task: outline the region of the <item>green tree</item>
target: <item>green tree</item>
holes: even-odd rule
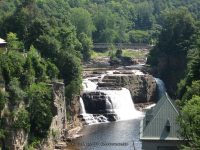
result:
[[[196,88],[195,84],[196,85],[194,81],[197,81],[200,80],[200,47],[200,37],[199,39],[200,32],[200,28],[198,28],[197,27],[196,32],[193,36],[191,41],[192,41],[190,48],[187,55],[187,61],[188,59],[187,65],[187,69],[185,75],[185,76],[180,82],[178,85],[178,94],[180,99],[184,99],[185,95],[187,95],[187,88],[185,87],[192,87],[193,82],[194,82],[195,90]],[[198,24],[197,25],[198,27]]]
[[[26,92],[24,92],[21,88],[20,83],[17,78],[14,78],[14,76],[11,80],[11,82],[10,82],[8,87],[9,97],[10,102],[15,105],[15,104],[19,104],[22,100],[23,101],[26,96]]]
[[[23,65],[25,61],[25,60],[21,53],[20,53],[16,51],[11,51],[7,54],[0,54],[0,65],[2,73],[2,75],[6,85],[10,82],[10,80],[14,77],[20,78],[20,77],[23,72]]]
[[[153,9],[152,3],[147,1],[143,1],[145,2],[141,2],[137,4],[136,9],[136,17],[134,19],[134,24],[136,29],[144,29],[142,30],[151,29],[152,27],[154,22]]]
[[[82,8],[73,8],[71,11],[71,20],[74,25],[75,25],[77,32],[78,35],[82,33],[84,33],[91,37],[92,33],[95,29],[95,27],[93,23],[91,15],[86,9]]]
[[[23,129],[27,132],[29,132],[30,126],[30,122],[29,115],[28,111],[23,108],[22,108],[18,110],[15,115],[14,118],[13,128],[17,130],[18,129]]]
[[[46,67],[46,73],[50,79],[54,79],[58,78],[59,71],[56,65],[49,60],[47,60],[46,64],[47,62]]]
[[[189,149],[187,148],[194,149],[199,149],[200,145],[200,138],[199,134],[200,130],[200,110],[200,97],[198,96],[193,96],[192,99],[188,100],[188,101],[182,109],[180,115],[179,119],[178,120],[181,128],[180,129],[180,133],[182,136],[188,143],[189,144],[185,146],[185,149]]]
[[[157,71],[159,75],[164,81],[166,84],[167,89],[168,87],[168,91],[171,96],[175,96],[173,92],[177,90],[177,83],[181,80],[179,79],[183,78],[187,67],[187,55],[189,48],[191,44],[191,39],[195,31],[195,22],[188,10],[184,8],[182,8],[177,11],[173,11],[169,13],[166,14],[165,17],[162,31],[161,32],[158,43],[156,45],[150,53],[148,59],[148,63],[157,68]]]
[[[52,119],[53,115],[52,110],[52,98],[53,100],[52,94],[52,90],[48,86],[43,83],[38,83],[40,84],[32,84],[29,89],[28,91],[28,95],[30,103],[29,109],[30,117],[30,121],[31,125],[30,130],[32,136],[35,137],[43,138],[47,136],[48,132]]]
[[[28,56],[24,65],[24,71],[20,78],[21,83],[22,87],[27,87],[34,83],[35,81],[35,70],[33,68],[31,58]]]
[[[6,92],[4,92],[1,88],[0,90],[0,115],[1,113],[1,112],[5,106],[6,102],[7,102],[7,98],[8,96]]]
[[[187,100],[191,99],[193,95],[195,95],[200,96],[200,80],[196,80],[198,81],[193,81],[191,86],[187,86],[187,89],[182,98],[182,100]]]
[[[23,49],[23,43],[18,40],[20,39],[18,39],[16,34],[11,32],[9,34],[8,32],[7,38],[7,42],[8,42],[7,46],[8,50],[15,50],[22,51]]]
[[[58,68],[62,68],[62,70],[60,70],[62,77],[64,80],[65,85],[66,85],[66,89],[69,89],[67,90],[66,91],[66,95],[69,100],[72,100],[74,97],[79,95],[81,90],[82,77],[81,76],[82,69],[81,62],[79,58],[71,54],[65,53],[61,53],[59,57],[60,58],[57,63],[58,67]],[[67,88],[68,87],[72,87],[72,90],[71,88]]]
[[[133,43],[148,43],[149,41],[149,33],[147,31],[137,30],[132,30],[128,33],[129,35],[129,41]]]
[[[94,15],[94,22],[96,29],[96,30],[93,34],[93,36],[94,42],[101,43],[112,43],[116,37],[117,35],[115,28],[117,26],[115,26],[117,21],[116,20],[116,14],[112,13],[108,8],[104,7],[101,7],[97,9],[95,14]]]
[[[118,58],[121,58],[122,56],[122,49],[118,49],[116,52],[115,56]]]
[[[83,56],[83,60],[86,61],[90,60],[91,55],[91,51],[93,46],[92,40],[84,33],[81,33],[79,36],[79,40],[81,44],[81,52]]]
[[[43,57],[53,59],[51,60],[55,61],[57,54],[60,50],[61,48],[61,44],[56,38],[51,36],[47,34],[40,36],[38,41],[35,44],[35,46],[40,52]]]

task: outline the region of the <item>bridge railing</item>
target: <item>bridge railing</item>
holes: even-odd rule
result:
[[[151,45],[144,43],[94,43],[93,46],[94,44],[94,48],[99,49],[103,49],[111,47],[112,45],[116,47],[117,48],[122,48],[122,49],[124,48],[129,49],[133,49],[131,48],[136,49],[144,49],[144,48],[148,49],[152,48],[152,45]]]

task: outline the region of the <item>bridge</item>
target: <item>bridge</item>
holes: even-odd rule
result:
[[[95,43],[93,45],[95,50],[96,49],[107,49],[113,46],[117,48],[118,49],[150,49],[154,46],[148,44],[142,43]]]

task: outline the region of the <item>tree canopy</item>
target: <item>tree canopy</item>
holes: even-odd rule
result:
[[[178,104],[180,111],[180,115],[178,121],[180,128],[179,132],[182,137],[186,140],[185,142],[186,144],[181,148],[186,150],[189,149],[198,149],[200,145],[199,126],[200,90],[200,46],[199,42],[200,36],[200,32],[199,23],[192,14],[190,14],[186,8],[180,8],[177,12],[173,11],[164,14],[162,29],[157,43],[150,53],[148,58],[148,62],[154,69],[157,75],[163,79],[167,86],[168,93],[176,99],[179,99]]]

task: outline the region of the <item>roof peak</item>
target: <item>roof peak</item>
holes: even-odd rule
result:
[[[4,39],[0,38],[0,44],[6,44],[7,43]]]

